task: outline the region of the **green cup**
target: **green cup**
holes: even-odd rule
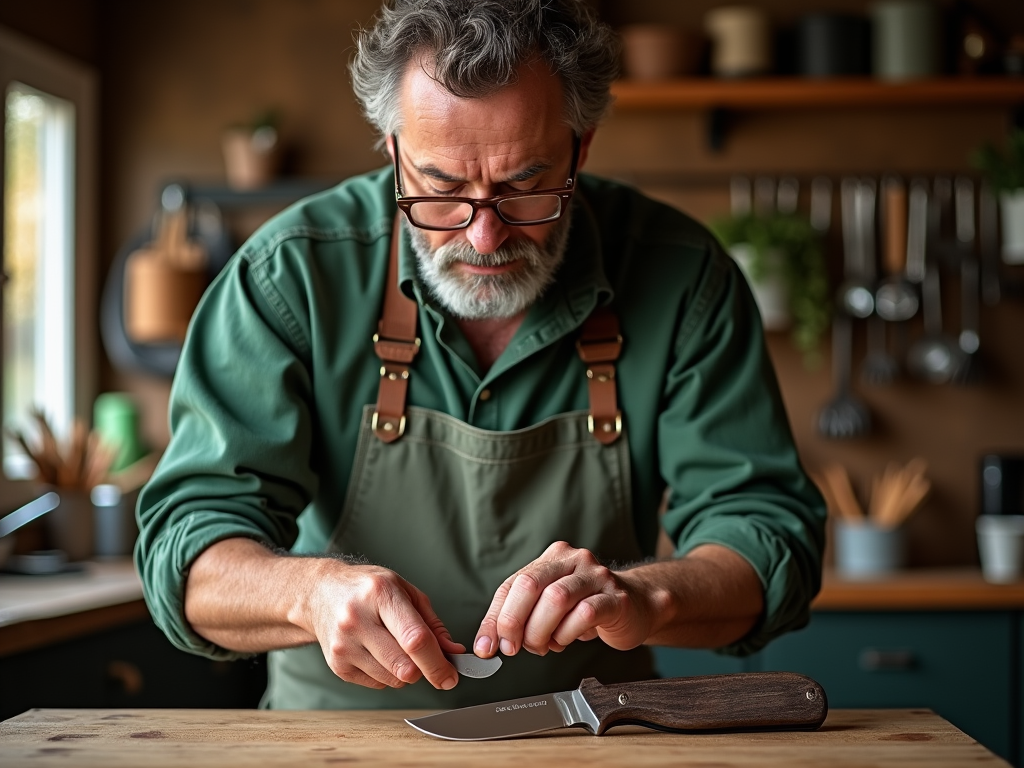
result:
[[[122,393],[105,393],[98,396],[94,404],[94,426],[103,441],[117,448],[117,454],[109,470],[115,472],[129,466],[144,456],[146,452],[139,437],[139,415],[137,406],[129,394]]]

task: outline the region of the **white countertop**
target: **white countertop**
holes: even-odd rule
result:
[[[31,620],[50,618],[133,601],[142,598],[142,587],[130,557],[115,560],[84,563],[84,570],[52,575],[26,575],[0,574],[0,627]]]

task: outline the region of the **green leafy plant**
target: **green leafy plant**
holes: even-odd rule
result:
[[[718,219],[711,223],[711,229],[727,249],[742,243],[750,244],[753,254],[753,260],[749,269],[752,281],[760,281],[776,270],[789,289],[789,308],[793,323],[791,337],[795,346],[804,353],[805,366],[814,367],[820,362],[820,339],[829,326],[831,314],[830,291],[827,270],[823,255],[820,235],[804,217],[779,214],[764,216],[752,214]],[[766,257],[773,250],[784,254],[782,261],[774,262]]]
[[[1006,151],[1002,152],[991,143],[987,143],[973,153],[972,160],[974,166],[983,172],[997,191],[1010,192],[1024,188],[1024,127],[1011,131],[1007,144]]]

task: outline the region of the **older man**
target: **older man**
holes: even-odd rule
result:
[[[390,154],[391,168],[354,178],[277,216],[246,243],[211,288],[196,315],[176,376],[171,403],[172,441],[141,501],[137,561],[155,620],[179,647],[221,659],[270,650],[266,707],[445,707],[572,687],[589,674],[607,683],[653,675],[648,645],[718,648],[742,654],[805,622],[820,580],[824,506],[799,465],[751,298],[739,273],[705,230],[683,215],[620,185],[580,175],[616,69],[617,45],[581,0],[393,0],[360,39],[352,70],[355,90]],[[444,655],[469,648],[485,659],[501,652],[507,663],[485,683],[460,679]],[[653,559],[660,524],[675,545],[675,558]]]

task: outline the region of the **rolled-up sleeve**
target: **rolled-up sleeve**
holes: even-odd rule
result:
[[[194,632],[184,617],[184,589],[190,565],[203,550],[224,538],[245,537],[276,547],[291,547],[298,533],[296,519],[316,492],[317,478],[310,464],[311,426],[308,344],[295,315],[274,287],[278,265],[266,255],[237,254],[209,288],[193,319],[172,386],[170,410],[171,441],[150,481],[141,492],[137,510],[139,533],[134,559],[143,584],[145,600],[156,623],[179,649],[227,660],[245,656],[214,645]]]
[[[765,609],[755,628],[743,639],[718,651],[740,655],[756,652],[777,635],[808,624],[810,602],[820,589],[825,516],[824,500],[801,466],[763,337],[759,314],[742,275],[731,260],[714,245],[691,304],[682,319],[664,394],[666,405],[658,421],[660,468],[669,487],[669,501],[663,524],[681,557],[699,545],[713,543],[730,548],[751,563],[763,585]]]

